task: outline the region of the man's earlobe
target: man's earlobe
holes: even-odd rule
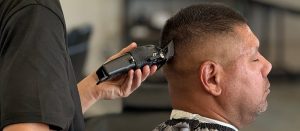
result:
[[[204,89],[210,94],[216,96],[220,95],[222,91],[221,87],[219,85],[220,80],[219,75],[220,71],[219,73],[220,68],[218,64],[212,61],[205,61],[205,62],[201,64],[199,71],[199,78],[202,84]]]

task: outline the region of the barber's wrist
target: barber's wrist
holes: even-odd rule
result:
[[[80,96],[82,108],[83,112],[87,109],[95,102],[99,99],[99,93],[97,91],[97,87],[96,83],[98,80],[98,78],[95,72],[93,72],[77,84]]]
[[[99,93],[97,88],[99,88],[97,87],[102,85],[97,85],[97,83],[99,80],[98,76],[97,76],[96,72],[94,72],[90,74],[88,80],[89,78],[89,86],[88,86],[90,89],[89,88],[90,94],[93,98],[94,99],[98,100],[99,98]]]

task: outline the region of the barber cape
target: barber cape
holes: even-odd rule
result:
[[[208,118],[201,116],[197,114],[194,114],[187,112],[179,110],[173,110],[171,114],[170,120],[168,120],[162,123],[156,127],[153,131],[238,131],[238,129],[231,125],[226,123]]]

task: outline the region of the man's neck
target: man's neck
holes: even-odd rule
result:
[[[195,114],[188,112],[180,110],[178,110],[174,109],[171,114],[170,118],[173,119],[194,119],[199,121],[203,123],[212,123],[217,124],[231,128],[235,130],[236,131],[238,131],[238,129],[232,125],[228,123],[223,122],[221,121],[206,117],[202,116],[198,114]]]

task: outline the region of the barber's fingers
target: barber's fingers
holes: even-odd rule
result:
[[[126,47],[124,48],[119,52],[109,58],[108,61],[111,60],[116,59],[116,58],[121,56],[126,53],[136,48],[137,46],[138,45],[134,42],[132,43]]]
[[[142,69],[142,75],[141,80],[143,81],[149,76],[150,72],[150,67],[147,65],[145,65]]]
[[[156,72],[158,67],[155,65],[154,65],[150,67],[150,75],[152,75]]]
[[[134,75],[132,83],[131,91],[133,92],[134,91],[141,85],[142,81],[142,73],[141,69],[138,69],[134,71]]]
[[[125,81],[127,83],[123,85],[122,84],[123,89],[122,93],[123,91],[122,97],[128,97],[132,92],[132,88],[134,75],[134,71],[132,70],[131,69],[128,73],[128,74]]]
[[[132,43],[126,47],[124,48],[118,53],[116,53],[122,55],[125,54],[127,52],[128,52],[136,48],[137,46],[138,45],[134,42]]]
[[[152,75],[156,72],[157,68],[157,67],[158,66],[154,65],[150,67],[148,66],[150,65],[145,65],[142,69],[142,79],[141,77],[142,81],[142,82],[146,80],[150,75]]]
[[[157,68],[157,67],[158,66],[154,65],[150,67],[148,66],[150,65],[145,65],[142,69],[141,83],[142,82],[146,80],[148,76],[152,75],[156,72]]]
[[[141,86],[141,83],[150,75],[154,74],[157,69],[157,66],[151,66],[151,68],[147,65],[143,67],[141,71],[141,69],[136,69],[135,71],[131,70],[128,73],[126,80],[125,79],[126,83],[124,86],[125,86],[123,90],[123,96],[126,97],[128,96],[134,91]]]

